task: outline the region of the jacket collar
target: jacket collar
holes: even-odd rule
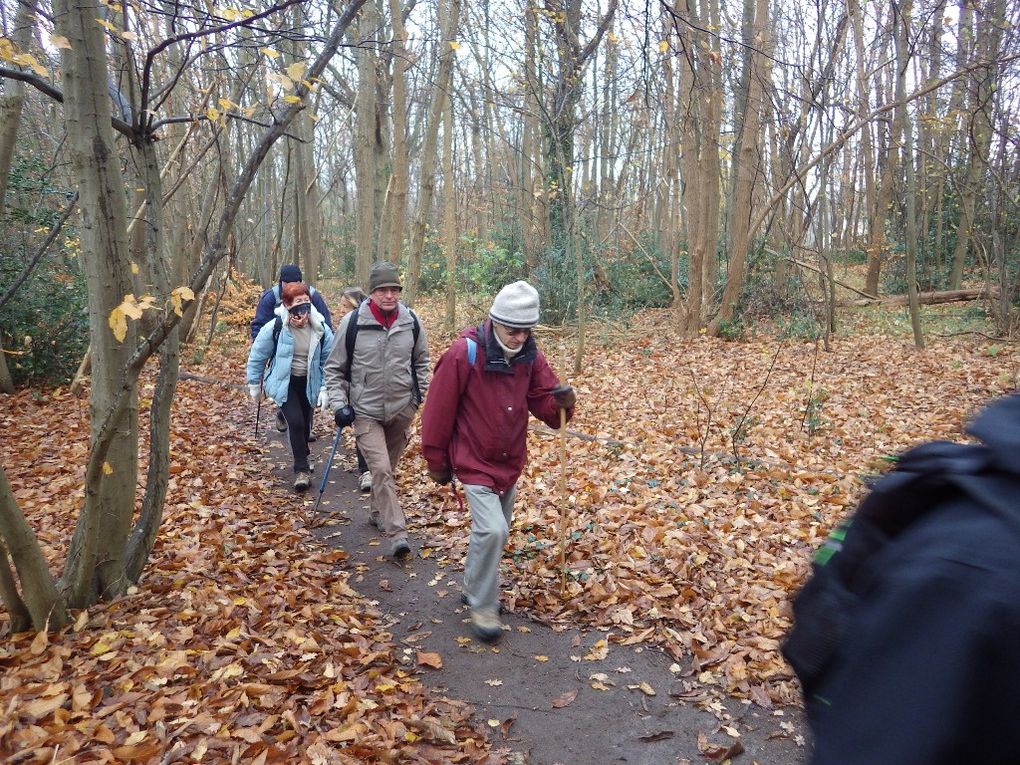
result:
[[[505,359],[502,349],[495,338],[491,320],[487,319],[477,330],[477,334],[483,338],[486,359],[485,370],[512,374],[514,364],[533,362],[537,354],[537,346],[533,336],[529,335],[519,353],[513,357],[509,363]]]

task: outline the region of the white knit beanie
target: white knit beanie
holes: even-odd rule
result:
[[[496,297],[489,312],[489,316],[493,321],[511,328],[532,328],[539,322],[539,295],[536,289],[525,281],[517,281],[502,288]]]

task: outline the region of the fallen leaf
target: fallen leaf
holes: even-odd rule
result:
[[[443,667],[443,663],[441,655],[435,652],[422,652],[420,651],[416,653],[417,664],[437,669],[441,669]]]
[[[575,699],[578,693],[577,689],[563,693],[552,700],[551,705],[554,708],[562,708],[571,704]]]

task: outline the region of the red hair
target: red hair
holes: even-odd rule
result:
[[[288,307],[293,304],[296,297],[303,294],[310,298],[310,293],[307,285],[301,282],[285,282],[282,287],[281,296],[283,304]]]

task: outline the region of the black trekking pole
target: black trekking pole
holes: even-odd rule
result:
[[[320,485],[319,494],[314,506],[313,511],[317,511],[322,498],[329,474],[338,445],[343,428],[342,426],[338,426],[327,463],[323,472],[323,476]]]

